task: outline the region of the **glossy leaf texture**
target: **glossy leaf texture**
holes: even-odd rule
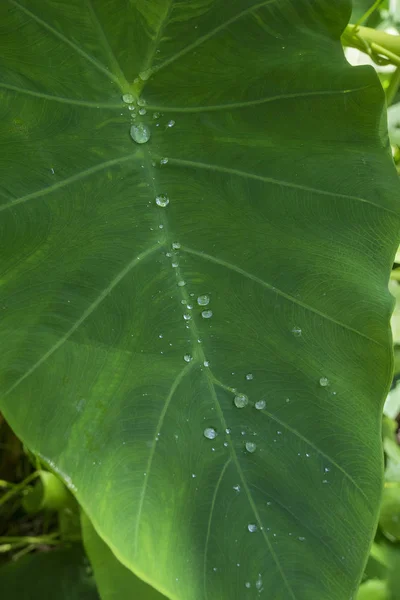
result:
[[[144,582],[120,563],[103,540],[98,535],[86,515],[82,515],[82,529],[85,548],[93,568],[95,580],[102,600],[166,600],[166,597]]]
[[[20,438],[69,484],[94,526],[121,563],[172,600],[253,600],[344,600],[356,591],[376,523],[382,478],[381,411],[392,369],[389,322],[393,302],[386,288],[399,230],[398,185],[390,154],[384,122],[384,96],[372,68],[352,68],[345,61],[339,39],[351,12],[348,0],[278,0],[104,1],[7,0],[0,5],[1,135],[3,150],[0,161],[1,201],[1,408]]]
[[[76,543],[67,548],[59,549],[46,552],[40,552],[23,557],[14,563],[10,563],[0,569],[0,584],[3,597],[9,600],[67,600],[100,600],[91,571],[90,564],[87,559],[80,544]]]

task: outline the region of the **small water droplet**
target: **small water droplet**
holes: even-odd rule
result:
[[[173,261],[171,264],[171,265],[173,268],[177,268],[179,265],[180,264],[176,261]],[[187,303],[185,302],[187,301],[183,302],[181,303]]]
[[[134,101],[134,97],[133,95],[128,93],[129,94],[124,94],[122,97],[123,102],[127,104],[132,104]]]
[[[172,249],[179,249],[181,248],[181,244],[178,242],[173,242],[172,245]]]
[[[306,538],[304,537],[300,537],[302,536],[298,537],[298,540],[302,542],[305,541]]]
[[[254,377],[252,373],[247,373],[245,377],[247,381],[253,380]]]
[[[169,197],[165,194],[159,194],[161,195],[157,195],[155,199],[156,204],[161,207],[166,207],[169,203]]]
[[[210,426],[203,431],[205,437],[212,440],[216,438],[217,434],[216,430]]]
[[[330,472],[330,468],[329,467],[325,467],[324,470],[325,474],[326,473]]]
[[[302,333],[302,331],[300,327],[295,326],[292,330],[294,337],[301,337]]]
[[[163,165],[167,164],[169,159],[166,157],[160,159],[160,164]]]
[[[153,115],[153,119],[158,119],[160,117],[160,113],[158,112],[154,112]]]
[[[144,116],[147,112],[145,108],[140,108],[138,111],[139,114],[143,116],[143,114]]]
[[[250,589],[251,587],[251,583],[250,582],[246,582],[245,585],[246,588]]]
[[[150,130],[147,126],[142,123],[137,123],[139,124],[132,125],[130,129],[130,134],[132,138],[136,143],[141,144],[148,142],[151,136]]]
[[[179,280],[181,281],[178,281],[177,285],[180,287],[184,287],[186,284],[187,283],[183,280]]]
[[[319,380],[319,382],[320,386],[325,387],[327,387],[329,385],[329,381],[328,378],[324,377],[321,377]]]
[[[207,360],[206,359],[203,363],[203,364],[205,367],[209,367],[210,366],[210,362]]]
[[[188,321],[192,319],[190,318],[192,318],[190,314],[186,313],[183,316],[184,320]]]
[[[261,592],[263,584],[261,576],[261,574],[259,574],[259,576],[255,584],[256,589]]]
[[[196,478],[196,474],[192,473],[192,478]]]
[[[264,400],[260,400],[255,403],[255,408],[258,410],[264,410],[266,407],[266,401]]]
[[[204,312],[203,310],[201,314],[202,318],[207,319],[211,318],[213,316],[213,312],[210,310],[205,310]]]
[[[245,446],[247,451],[250,453],[254,453],[256,449],[256,444],[252,442],[246,442]]]
[[[193,358],[190,354],[185,354],[183,358],[184,358],[185,362],[189,363],[190,362],[194,359]]]
[[[234,403],[237,408],[244,408],[248,403],[248,398],[246,395],[242,394],[237,394],[234,399]]]
[[[139,98],[137,101],[138,106],[142,106],[141,107],[146,105],[146,101],[142,98]]]
[[[175,125],[175,121],[174,120],[170,120],[167,125],[170,129],[171,128]]]
[[[139,74],[140,79],[142,79],[142,81],[147,81],[151,75],[152,73],[152,69],[150,68],[143,71],[140,73]]]
[[[233,486],[233,489],[237,492],[239,493],[241,490],[241,488],[239,484],[237,484]]]
[[[217,572],[218,568],[217,570],[217,567],[213,567],[213,571],[216,572]]]
[[[226,427],[225,431],[228,436],[231,432],[231,429],[227,428]]]
[[[198,295],[197,301],[198,305],[203,306],[204,306],[208,305],[210,301],[210,297],[207,295],[200,295],[199,297]]]

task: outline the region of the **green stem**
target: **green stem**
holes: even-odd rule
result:
[[[367,21],[370,16],[378,9],[383,2],[383,0],[376,0],[374,4],[366,11],[356,23],[355,26],[356,27]]]
[[[388,87],[386,91],[387,105],[390,106],[393,102],[394,100],[400,85],[400,67],[398,67],[392,76]]]
[[[344,46],[353,47],[369,55],[378,62],[379,56],[383,56],[389,62],[396,65],[400,65],[400,36],[387,33],[383,31],[371,28],[349,24],[346,28],[342,36],[342,42]]]
[[[24,545],[33,544],[37,545],[44,544],[48,545],[51,544],[59,544],[60,540],[56,538],[59,536],[59,532],[58,532],[44,536],[0,536],[0,544],[13,544]]]
[[[36,471],[32,473],[27,477],[20,483],[16,485],[10,490],[0,498],[0,507],[4,505],[8,501],[15,495],[22,491],[28,484],[38,477],[38,472]]]

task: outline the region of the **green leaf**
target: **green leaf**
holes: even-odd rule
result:
[[[120,563],[105,543],[97,534],[89,519],[82,513],[82,529],[84,544],[92,565],[94,572],[95,578],[102,600],[134,600],[165,600],[165,597],[137,577]]]
[[[377,521],[382,475],[381,410],[391,377],[392,362],[389,323],[393,302],[386,288],[399,232],[398,184],[384,128],[384,97],[373,68],[351,68],[344,58],[339,39],[351,12],[348,0],[265,0],[105,1],[8,0],[0,3],[0,54],[2,107],[0,175],[1,189],[1,409],[23,442],[69,485],[99,533],[121,563],[173,600],[249,600],[259,595],[277,600],[342,600],[356,593]],[[133,95],[132,111],[121,95]]]
[[[2,593],[7,600],[69,600],[98,600],[99,598],[93,579],[90,573],[90,567],[80,544],[74,544],[69,548],[53,550],[49,552],[41,552],[23,557],[14,563],[10,563],[0,569],[0,586]]]

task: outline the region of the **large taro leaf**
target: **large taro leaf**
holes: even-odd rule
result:
[[[348,0],[185,0],[120,0],[116,1],[4,0],[0,6],[1,117],[1,360],[2,410],[22,440],[68,482],[99,533],[123,564],[173,600],[248,600],[261,597],[276,600],[348,600],[358,585],[376,522],[381,484],[380,414],[392,367],[388,322],[392,306],[387,281],[399,226],[398,188],[383,126],[384,97],[372,68],[351,68],[344,60],[339,37],[351,12]],[[120,95],[131,94],[136,101],[129,108]]]

